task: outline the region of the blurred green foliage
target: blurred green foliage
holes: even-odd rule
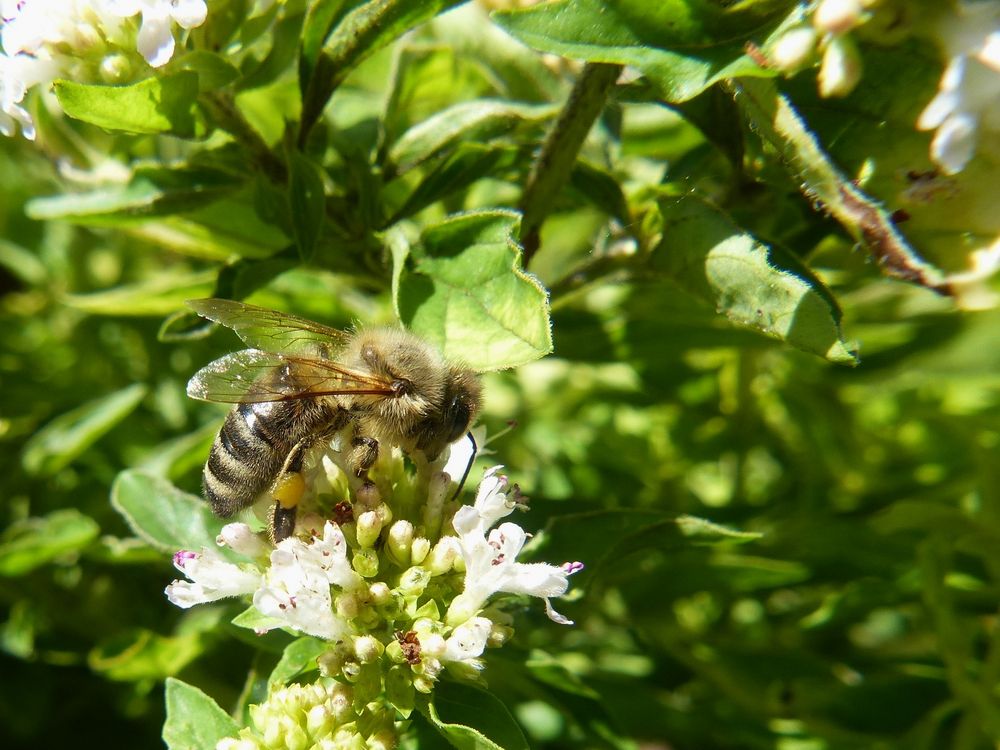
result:
[[[745,41],[766,45],[797,3],[745,2],[730,16],[642,16],[654,3],[614,3],[618,12],[594,25],[601,3],[566,3],[499,15],[500,25],[539,50],[638,69],[610,90],[601,115],[552,200],[536,249],[516,249],[521,192],[581,68],[522,47],[471,4],[399,36],[447,3],[412,3],[354,47],[333,21],[345,8],[367,13],[374,4],[280,3],[257,38],[237,36],[246,3],[210,2],[209,21],[192,34],[187,64],[143,86],[182,81],[203,93],[163,120],[108,99],[107,86],[63,85],[56,92],[66,118],[36,101],[39,142],[0,139],[0,469],[4,497],[0,543],[0,742],[5,748],[92,744],[108,747],[157,747],[164,718],[164,679],[178,702],[197,686],[238,718],[263,692],[290,636],[257,636],[230,623],[243,607],[237,601],[177,612],[160,593],[171,577],[170,543],[207,538],[198,507],[178,537],[138,538],[124,518],[144,506],[185,507],[224,409],[188,401],[184,383],[198,367],[238,345],[183,310],[183,299],[213,295],[252,300],[340,327],[396,316],[484,370],[530,361],[549,350],[541,286],[550,293],[552,355],[485,377],[485,423],[492,434],[517,425],[487,446],[532,498],[537,559],[585,561],[563,609],[577,625],[561,629],[526,609],[509,647],[487,657],[489,691],[515,716],[533,747],[779,748],[787,749],[991,747],[1000,740],[998,601],[1000,582],[1000,313],[960,311],[949,297],[883,275],[861,246],[871,215],[917,263],[913,242],[934,264],[925,280],[966,265],[968,246],[954,237],[984,221],[980,202],[958,215],[950,192],[897,232],[884,212],[909,204],[900,170],[927,171],[929,135],[911,132],[891,146],[860,126],[866,117],[908,124],[932,94],[941,66],[934,54],[865,47],[868,74],[854,94],[835,105],[817,98],[811,73],[783,82],[745,56]],[[446,216],[480,210],[469,256],[434,254],[435,242],[455,229]],[[524,348],[493,361],[482,343],[492,329],[523,326]],[[863,167],[874,172],[850,200],[820,212],[812,202],[845,188]],[[717,40],[701,58],[680,43],[694,34]],[[802,119],[769,124],[767,113],[798,104]],[[470,275],[481,263],[501,281],[495,291]],[[739,531],[706,537],[700,518]],[[420,718],[416,745],[440,742]],[[905,117],[890,107],[889,94],[911,102]],[[676,0],[665,10],[720,5]],[[997,180],[978,163],[970,181]]]

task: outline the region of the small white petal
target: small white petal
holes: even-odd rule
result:
[[[140,29],[137,38],[137,48],[140,53],[152,67],[160,67],[168,63],[174,53],[175,43],[172,33],[169,17],[157,15],[153,17],[149,12],[144,12]]]
[[[917,129],[922,130],[930,130],[938,128],[951,113],[955,111],[959,103],[959,95],[953,91],[940,91],[928,104],[921,113],[917,121]]]
[[[246,524],[238,523],[225,524],[216,540],[218,546],[227,546],[237,553],[253,559],[268,554],[271,548],[267,543]]]
[[[207,15],[207,7],[204,0],[173,0],[172,8],[170,15],[177,24],[186,29],[190,29],[199,26],[204,22]]]
[[[544,563],[536,563],[528,564],[518,563],[512,567],[509,573],[503,581],[501,591],[516,594],[525,594],[543,598],[559,596],[565,593],[568,588],[568,581],[566,572],[560,567]]]
[[[545,599],[545,605],[546,613],[550,620],[558,624],[567,625],[572,625],[575,623],[554,610],[549,599]]]
[[[963,170],[972,157],[976,145],[977,119],[969,113],[962,112],[950,116],[938,129],[932,142],[931,151],[932,158],[942,169],[946,174],[953,175]]]
[[[488,618],[480,617],[475,617],[456,627],[445,643],[444,653],[441,657],[443,661],[462,662],[472,663],[475,668],[482,668],[477,658],[482,655],[493,624]]]

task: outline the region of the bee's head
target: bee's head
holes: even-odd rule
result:
[[[481,385],[477,376],[472,370],[458,366],[451,366],[448,371],[443,397],[440,403],[440,408],[419,422],[415,431],[416,447],[420,449],[432,460],[438,456],[445,447],[462,437],[468,430],[478,413],[481,402]]]

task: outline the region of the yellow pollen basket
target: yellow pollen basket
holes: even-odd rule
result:
[[[290,509],[297,506],[305,491],[305,481],[300,471],[283,475],[276,483],[272,492],[274,499],[285,509]]]

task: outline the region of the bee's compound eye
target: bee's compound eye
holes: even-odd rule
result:
[[[412,392],[412,384],[410,381],[403,379],[397,379],[392,382],[391,387],[393,395],[397,397],[407,395]]]

